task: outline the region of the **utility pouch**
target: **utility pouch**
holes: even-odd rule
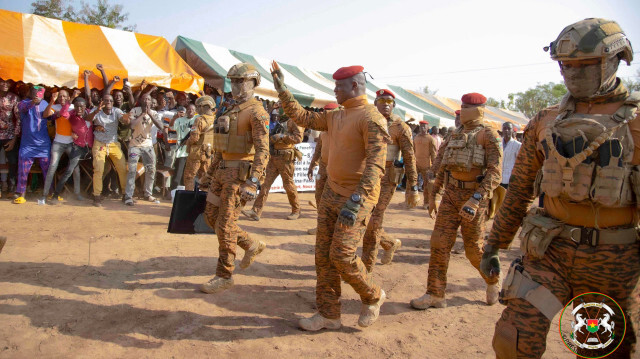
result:
[[[242,182],[246,181],[249,177],[250,172],[252,167],[251,163],[247,161],[242,161],[238,167],[238,180]]]
[[[594,171],[595,166],[595,162],[587,163],[584,162],[577,165],[573,172],[573,181],[571,184],[570,189],[565,189],[570,199],[577,202],[582,201],[588,198],[591,187],[592,176]],[[567,171],[570,169],[566,168],[563,170]]]
[[[214,131],[215,133],[228,134],[230,129],[230,120],[229,116],[220,116],[215,122],[214,127]]]
[[[534,209],[528,213],[523,222],[521,231],[519,236],[521,241],[521,249],[522,253],[527,254],[537,259],[543,258],[544,254],[552,240],[561,233],[563,227],[563,223],[550,217],[543,215],[541,209]]]
[[[390,181],[391,183],[396,185],[400,183],[404,174],[404,167],[398,167],[392,166],[391,169],[392,172],[390,177]]]
[[[499,294],[499,302],[504,305],[511,299],[518,298],[518,290],[521,286],[522,282],[522,273],[524,269],[522,262],[522,258],[520,257],[514,260],[511,264],[509,269],[503,281],[502,288]]]
[[[558,161],[554,156],[551,156],[545,160],[541,172],[541,177],[540,186],[541,192],[550,197],[558,197],[562,191],[562,169]]]
[[[542,192],[541,188],[541,184],[543,176],[543,171],[541,170],[539,170],[537,174],[535,179],[534,184],[533,190],[534,198],[540,196]]]
[[[478,145],[475,145],[473,149],[472,160],[472,164],[477,167],[484,167],[485,163],[485,150],[482,146]]]
[[[303,153],[301,151],[294,147],[293,150],[293,158],[297,161],[299,162],[302,161],[303,157]]]

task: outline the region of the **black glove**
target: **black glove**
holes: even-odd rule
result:
[[[499,248],[487,244],[484,248],[484,253],[483,253],[480,265],[480,269],[484,275],[488,277],[492,277],[499,276],[500,272],[500,262],[498,254]]]
[[[338,219],[338,224],[342,226],[348,227],[352,227],[355,225],[357,217],[360,207],[360,203],[354,202],[349,198],[341,210]]]

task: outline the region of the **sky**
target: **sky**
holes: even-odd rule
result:
[[[277,0],[262,1],[142,0],[126,2],[111,0],[112,3],[121,3],[129,14],[128,23],[137,24],[137,32],[162,36],[171,42],[179,35],[265,58],[271,58],[293,65],[330,73],[343,66],[361,65],[379,82],[397,85],[413,90],[427,86],[441,96],[459,99],[464,93],[479,92],[489,97],[506,100],[509,93],[522,92],[541,83],[562,81],[558,66],[542,48],[554,40],[565,26],[588,17],[602,17],[617,21],[633,44],[638,44],[635,55],[638,59],[629,66],[621,62],[618,76],[640,81],[640,26],[637,21],[640,5],[639,0],[577,0],[557,1],[491,0],[479,1],[457,0],[440,1],[422,0],[370,1],[354,0],[293,1]],[[30,0],[0,0],[0,8],[20,12],[30,12]],[[78,7],[80,1],[70,1]]]

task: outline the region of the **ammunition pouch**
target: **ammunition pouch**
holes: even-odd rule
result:
[[[519,237],[521,242],[521,249],[522,253],[527,254],[537,259],[541,259],[546,251],[552,240],[562,232],[564,225],[561,221],[545,216],[540,208],[535,208],[530,211],[524,219]]]
[[[526,300],[536,308],[551,321],[558,312],[564,307],[562,303],[549,289],[534,281],[524,268],[521,258],[517,258],[512,263],[503,282],[502,288],[499,299],[501,304],[506,304],[510,299],[519,298]]]
[[[391,171],[390,175],[389,180],[392,184],[396,185],[400,183],[404,174],[404,167],[400,167],[392,166],[387,168],[387,169]]]

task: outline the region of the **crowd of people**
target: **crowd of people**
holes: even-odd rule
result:
[[[170,168],[186,156],[183,177],[174,173],[174,184],[195,178],[207,195],[204,216],[219,240],[219,256],[214,278],[200,286],[201,292],[213,294],[232,288],[237,246],[245,251],[239,267],[248,268],[267,247],[264,241],[253,238],[236,224],[240,213],[259,221],[269,190],[258,193],[259,184],[267,186],[279,173],[288,184],[293,161],[298,157],[293,144],[301,142],[304,128],[321,132],[308,177],[319,164],[316,186],[317,220],[315,251],[317,313],[297,323],[307,331],[341,328],[341,282],[351,286],[363,302],[357,325],[366,328],[376,323],[387,294],[372,274],[379,245],[385,251],[381,263],[389,265],[402,242],[383,231],[383,215],[404,175],[405,204],[412,209],[420,203],[419,177],[423,180],[424,206],[436,222],[431,235],[426,292],[408,303],[413,309],[446,308],[447,273],[451,250],[460,229],[466,257],[486,284],[486,303],[494,306],[499,300],[507,306],[497,320],[492,344],[497,358],[539,358],[543,354],[552,318],[577,297],[602,308],[603,302],[627,332],[612,332],[607,343],[595,347],[587,334],[574,330],[575,354],[597,358],[614,352],[615,357],[629,357],[634,349],[639,318],[640,251],[638,213],[640,197],[640,145],[639,94],[630,93],[616,75],[621,60],[630,63],[634,55],[630,43],[617,23],[603,19],[586,19],[567,26],[546,50],[559,64],[568,92],[560,104],[543,110],[531,120],[518,142],[512,124],[504,124],[500,133],[483,122],[487,97],[475,92],[463,94],[454,129],[429,129],[426,120],[416,124],[417,133],[393,112],[396,94],[386,89],[378,90],[373,104],[368,103],[365,72],[362,66],[343,67],[334,72],[336,102],[319,111],[303,108],[288,89],[279,64],[272,62],[271,74],[280,102],[266,106],[253,95],[260,83],[261,73],[250,63],[235,64],[226,74],[231,82],[231,98],[202,94],[192,105],[189,96],[144,85],[134,94],[125,81],[123,91],[108,91],[120,79],[105,80],[105,92],[54,89],[1,82],[0,91],[3,108],[0,131],[2,143],[16,169],[10,173],[17,178],[14,203],[23,203],[27,176],[36,158],[45,178],[44,201],[63,152],[71,159],[61,181],[74,175],[77,161],[92,153],[94,204],[100,205],[106,157],[112,160],[125,204],[132,205],[138,162],[141,157],[147,174],[155,172],[157,156],[164,155],[164,165]],[[522,255],[502,275],[499,250],[508,250],[519,229]],[[288,219],[298,219],[299,207],[294,187],[288,197],[293,210]],[[156,201],[152,193],[153,179],[146,178],[142,189],[145,200]],[[500,196],[505,197],[485,238],[487,222]],[[154,150],[154,127],[163,132],[160,150]],[[58,200],[63,187],[56,185],[51,201]],[[56,123],[52,146],[47,123]],[[240,211],[247,202],[255,200],[252,210]],[[531,206],[536,197],[544,198],[539,207]],[[590,318],[591,332],[601,321]],[[362,240],[362,257],[355,254]]]
[[[197,178],[207,172],[204,167],[198,172],[195,159],[189,162],[189,156],[196,158],[194,145],[199,141],[191,130],[197,128],[196,119],[208,111],[213,115],[222,113],[235,102],[229,93],[220,95],[214,88],[205,85],[204,91],[197,96],[148,84],[144,81],[134,92],[129,82],[116,76],[109,80],[102,65],[95,66],[103,77],[104,90],[93,88],[75,89],[39,86],[0,78],[0,164],[4,170],[1,178],[0,197],[13,199],[16,204],[26,203],[26,192],[38,193],[43,188],[38,204],[54,204],[64,201],[63,193],[69,179],[73,177],[73,198],[79,201],[86,200],[83,188],[92,181],[92,190],[87,191],[95,206],[100,206],[104,198],[120,199],[127,205],[135,205],[135,197],[156,203],[162,198],[169,200],[171,191],[183,185],[186,189],[193,189]],[[273,127],[279,114],[277,101],[261,100],[262,105],[271,115]],[[196,98],[210,95],[209,110],[202,109],[203,113],[198,112]],[[90,70],[84,70],[85,84],[89,84]],[[135,184],[140,177],[144,177],[144,183]],[[122,81],[122,90],[113,88]],[[201,162],[209,162],[210,152]],[[304,131],[306,141],[310,131]],[[32,171],[33,163],[39,165]]]

